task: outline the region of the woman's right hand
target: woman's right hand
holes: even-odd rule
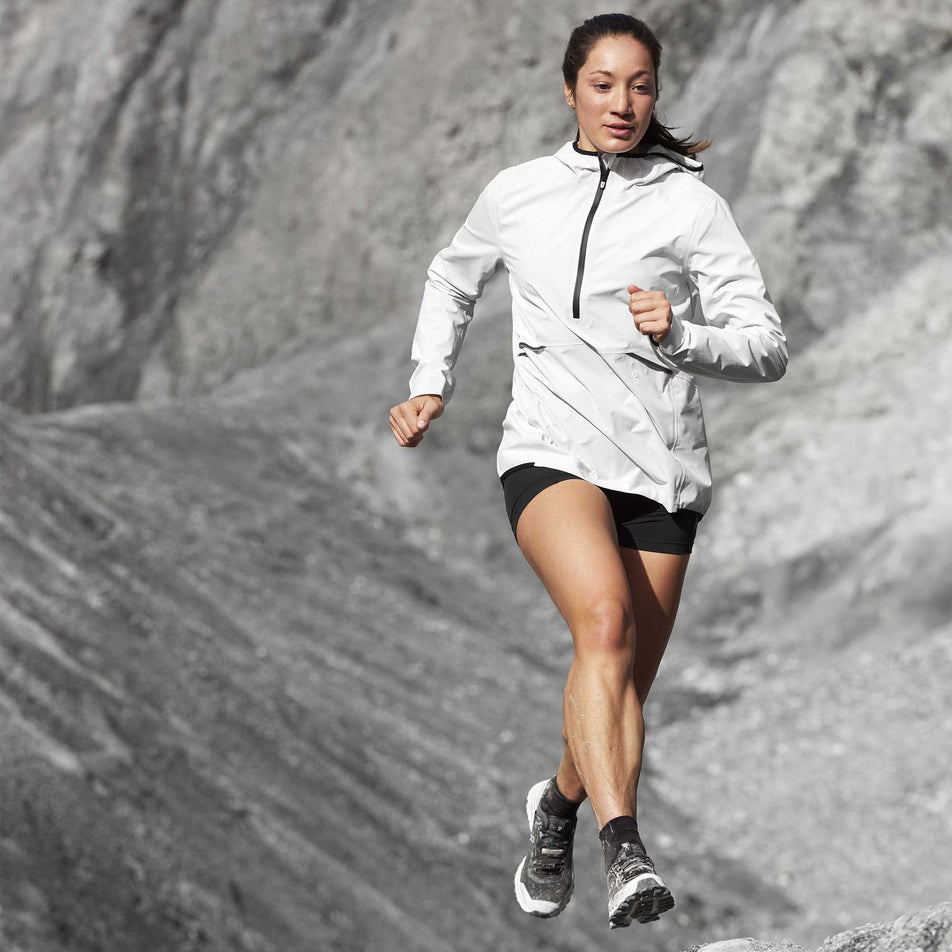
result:
[[[443,413],[444,406],[442,398],[436,394],[425,394],[412,397],[405,402],[391,408],[389,420],[391,429],[398,444],[404,447],[415,447],[421,442],[431,420],[435,419]]]

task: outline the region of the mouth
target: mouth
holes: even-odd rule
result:
[[[632,132],[635,128],[631,125],[623,124],[606,124],[606,128],[618,134],[623,134]]]

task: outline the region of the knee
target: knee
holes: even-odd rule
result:
[[[593,601],[577,620],[573,630],[576,656],[597,659],[610,663],[630,666],[634,649],[634,625],[630,607],[618,599],[605,598]]]

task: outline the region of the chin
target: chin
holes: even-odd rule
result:
[[[639,146],[640,139],[633,138],[629,140],[616,139],[612,138],[601,146],[601,151],[615,153],[627,152],[635,149]]]

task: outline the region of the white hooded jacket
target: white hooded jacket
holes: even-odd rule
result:
[[[725,201],[700,180],[701,164],[657,148],[641,156],[582,151],[570,141],[553,154],[503,170],[488,184],[450,245],[437,254],[430,265],[412,348],[411,396],[436,393],[447,403],[455,387],[453,368],[483,285],[500,261],[507,267],[512,298],[513,391],[497,456],[497,473],[527,462],[564,470],[603,487],[648,496],[673,512],[682,507],[705,513],[711,501],[711,471],[703,417],[694,374],[741,382],[777,380],[783,375],[787,358],[786,341],[757,264]],[[674,313],[671,331],[659,345],[638,331],[628,308],[628,285],[665,293]]]

